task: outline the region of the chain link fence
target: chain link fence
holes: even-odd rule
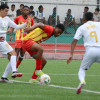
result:
[[[69,51],[70,48],[67,48],[68,45],[70,45],[73,39],[75,33],[77,29],[81,24],[81,23],[80,19],[82,14],[84,11],[84,7],[88,6],[89,10],[89,11],[94,12],[98,5],[97,5],[95,0],[91,0],[94,1],[92,5],[91,2],[87,4],[84,3],[84,4],[81,3],[80,5],[79,1],[76,5],[76,3],[64,2],[64,0],[61,0],[61,2],[57,2],[57,1],[54,2],[51,0],[53,2],[50,2],[50,0],[46,1],[48,0],[44,0],[40,2],[39,2],[35,0],[29,0],[31,1],[25,0],[1,0],[1,3],[6,2],[9,6],[11,10],[11,5],[14,4],[15,4],[15,10],[18,10],[20,6],[20,4],[23,4],[29,6],[29,7],[32,6],[34,7],[33,11],[35,12],[34,17],[35,22],[39,22],[40,21],[35,19],[36,15],[37,16],[41,19],[39,20],[44,23],[45,24],[46,24],[50,25],[54,27],[58,24],[60,23],[64,24],[65,30],[62,35],[57,38],[53,37],[53,36],[49,39],[47,41],[43,42],[46,46],[45,50],[49,50],[50,52],[50,50],[56,53],[60,51]],[[42,12],[40,16],[39,14],[41,13],[38,12],[40,4],[41,5],[43,6],[43,14]],[[81,38],[78,42],[79,45],[83,45],[83,41]],[[13,34],[13,43],[15,40],[15,34]],[[80,48],[75,51],[82,51],[83,53],[84,49],[82,50],[81,50]],[[9,33],[7,36],[7,41],[9,41]],[[53,44],[53,48],[52,45],[52,43]],[[51,48],[48,47],[50,47],[51,45]]]

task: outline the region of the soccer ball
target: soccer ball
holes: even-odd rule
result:
[[[46,85],[50,84],[51,80],[49,75],[45,74],[40,77],[40,82],[42,85]]]

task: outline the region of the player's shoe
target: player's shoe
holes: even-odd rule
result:
[[[38,72],[35,72],[36,75],[40,77],[41,76],[45,74],[41,71],[40,72],[36,73]]]
[[[34,80],[30,79],[29,82],[32,83],[39,83],[39,81],[35,79]]]
[[[86,84],[85,80],[84,82],[83,80],[79,85],[76,92],[78,94],[80,94],[82,89]]]
[[[14,83],[6,78],[1,77],[0,82],[1,83]]]
[[[22,77],[23,74],[16,71],[17,72],[12,72],[14,73],[10,76],[13,78],[20,77]]]

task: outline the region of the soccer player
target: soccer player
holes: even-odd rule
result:
[[[23,41],[22,48],[30,54],[32,58],[33,57],[35,60],[36,58],[36,68],[32,76],[31,80],[29,80],[29,82],[33,82],[34,83],[39,81],[36,80],[38,76],[40,76],[44,74],[41,70],[42,70],[46,63],[46,60],[43,55],[43,49],[40,45],[39,43],[41,43],[41,42],[46,40],[50,38],[50,37],[54,35],[56,37],[57,37],[63,33],[64,29],[64,25],[63,24],[59,24],[55,26],[57,27],[48,26],[50,25],[45,25],[41,23],[37,23],[35,24],[30,28],[26,28],[25,31],[30,32],[30,33],[26,35],[23,39]]]
[[[18,59],[16,67],[18,68],[18,67],[23,59],[23,57],[25,53],[25,52],[22,48],[22,40],[25,35],[26,37],[27,32],[24,32],[24,29],[18,29],[17,31],[16,29],[15,43],[15,50],[17,54]],[[33,26],[34,23],[33,18],[32,19],[29,15],[29,7],[28,6],[24,6],[22,10],[22,15],[16,17],[14,21],[15,23],[19,25],[24,23],[27,22],[28,19],[31,18],[30,21],[31,22],[27,24],[26,27],[30,27]],[[20,55],[18,54],[20,53]],[[12,29],[12,31],[13,31],[13,30]],[[19,55],[19,58],[18,56]]]
[[[70,56],[67,61],[67,63],[70,63],[72,60],[74,50],[78,40],[82,37],[83,37],[84,43],[84,44],[86,51],[83,59],[79,70],[78,75],[80,82],[80,83],[77,89],[77,94],[81,93],[81,89],[86,85],[85,78],[85,73],[91,66],[94,62],[99,62],[100,64],[100,22],[94,22],[93,19],[93,13],[89,12],[88,12],[86,13],[85,13],[84,17],[84,21],[85,23],[79,27],[74,37],[74,39],[71,45],[71,49]]]
[[[16,54],[14,50],[12,48],[7,42],[6,39],[6,35],[8,26],[11,27],[18,29],[23,28],[26,26],[26,23],[25,23],[21,25],[17,25],[12,21],[11,21],[9,17],[7,17],[8,12],[9,8],[6,4],[2,4],[1,6],[0,4],[0,52],[5,55],[8,55],[9,62],[2,77],[0,81],[3,82],[7,82],[8,81],[7,77],[9,72],[13,71],[11,72],[14,72],[12,74],[12,78],[19,77],[23,76],[22,75],[22,73],[18,73],[16,69]]]

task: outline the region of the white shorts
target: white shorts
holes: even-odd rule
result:
[[[100,47],[87,47],[86,50],[85,54],[82,61],[80,68],[82,68],[86,70],[90,68],[93,63],[96,62],[100,63]]]
[[[9,52],[13,51],[13,49],[5,40],[4,42],[0,42],[0,54],[1,52],[4,56],[6,53],[6,56]]]

